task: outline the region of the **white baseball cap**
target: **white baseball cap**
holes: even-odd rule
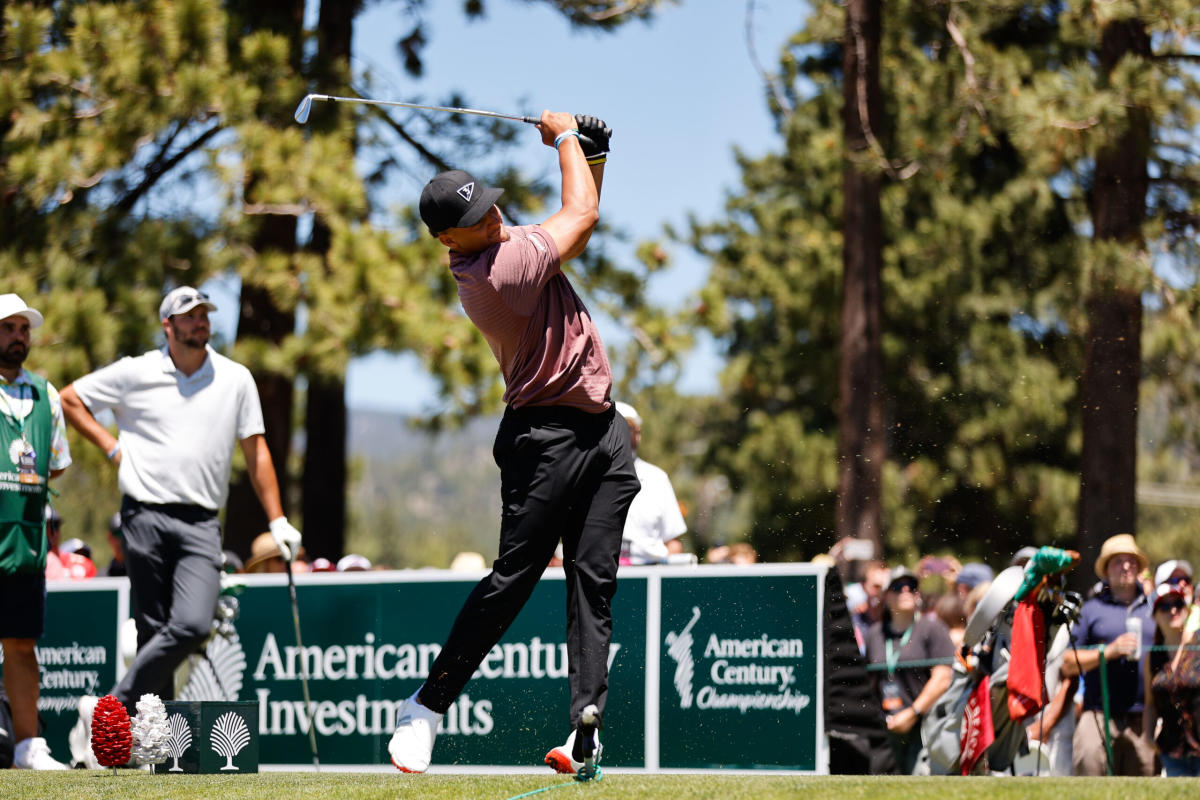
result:
[[[631,405],[617,400],[615,404],[617,412],[628,422],[630,422],[640,427],[642,424],[642,419],[636,410]]]
[[[354,571],[367,571],[371,570],[372,566],[371,562],[364,556],[359,554],[351,553],[340,558],[337,563],[337,571],[341,572]]]
[[[1168,583],[1171,576],[1178,570],[1183,572],[1190,582],[1193,576],[1193,569],[1189,562],[1185,560],[1169,560],[1162,563],[1157,569],[1155,575],[1155,584],[1159,585]]]
[[[28,320],[32,328],[40,327],[44,320],[41,313],[27,306],[17,294],[9,293],[0,295],[0,319],[6,319],[12,316],[23,316]]]
[[[185,313],[202,304],[210,311],[216,311],[217,307],[206,294],[190,286],[180,286],[167,294],[160,305],[160,317],[163,321],[175,315]]]

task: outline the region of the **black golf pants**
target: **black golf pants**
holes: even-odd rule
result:
[[[576,727],[584,707],[594,703],[603,715],[608,685],[608,656],[612,630],[611,601],[615,593],[619,552],[627,510],[639,489],[627,422],[613,410],[598,415],[561,407],[530,407],[506,410],[495,440],[494,457],[501,471],[502,516],[499,553],[492,570],[470,593],[419,695],[422,705],[443,714],[459,694],[490,649],[499,641],[530,596],[562,538],[567,602],[567,637],[571,698],[570,725]]]

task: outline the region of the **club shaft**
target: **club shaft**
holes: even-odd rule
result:
[[[302,642],[297,597],[292,569],[293,561],[287,561],[287,579],[298,652],[301,654],[300,663],[300,671],[302,690],[305,707],[305,712],[308,719],[308,735],[315,769],[319,772],[320,768],[317,745],[313,721],[312,705],[309,691],[307,670],[303,656],[304,650]]]
[[[313,100],[325,100],[339,102],[361,103],[366,104],[464,114],[511,120],[534,124],[541,122],[538,118],[526,116],[504,114],[490,111],[452,107],[426,105],[396,101],[390,101],[361,98],[314,94],[308,96]]]

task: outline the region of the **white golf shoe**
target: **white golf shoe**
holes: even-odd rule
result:
[[[101,766],[94,755],[91,745],[91,722],[99,697],[91,695],[82,695],[79,700],[79,718],[68,734],[68,741],[72,766],[79,768],[99,769]]]
[[[31,737],[17,743],[14,750],[13,768],[48,771],[53,770],[69,770],[68,766],[54,759],[50,754],[50,749],[45,739],[41,737]]]
[[[444,715],[436,713],[418,702],[416,693],[400,706],[397,716],[397,727],[388,745],[388,749],[393,765],[402,772],[411,773],[424,773],[430,764],[436,733]]]
[[[579,771],[584,765],[583,760],[576,760],[574,750],[576,733],[573,729],[563,745],[555,747],[546,754],[544,762],[553,768],[557,773],[574,775],[578,776]],[[597,729],[593,734],[594,750],[594,763],[598,765],[601,759],[602,747]]]

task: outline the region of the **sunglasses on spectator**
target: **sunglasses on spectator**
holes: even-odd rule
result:
[[[1179,583],[1183,583],[1190,584],[1191,580],[1188,576],[1184,575],[1176,575],[1168,578],[1166,582],[1169,584],[1174,585]]]
[[[917,581],[904,580],[893,582],[888,588],[887,590],[898,593],[902,593],[906,591],[914,593],[918,590],[918,585]]]

